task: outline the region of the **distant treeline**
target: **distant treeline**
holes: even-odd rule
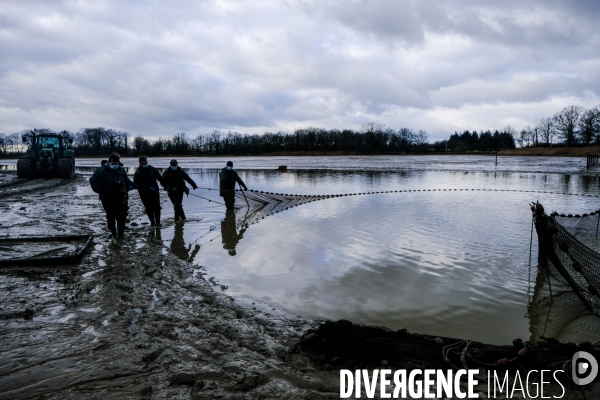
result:
[[[519,147],[547,147],[553,144],[561,144],[569,147],[581,145],[586,146],[593,144],[600,144],[600,105],[587,110],[579,106],[569,106],[558,112],[551,117],[543,118],[533,127],[529,126],[523,129],[518,133],[514,132],[515,140]]]
[[[515,141],[510,126],[507,130],[500,132],[497,130],[493,132],[489,131],[479,133],[476,131],[471,132],[465,131],[461,134],[455,132],[448,140],[448,148],[458,152],[475,151],[492,151],[504,149],[510,149],[515,148]]]
[[[299,129],[291,133],[284,132],[253,134],[217,130],[191,137],[184,133],[178,133],[169,138],[160,138],[153,140],[140,136],[133,137],[127,132],[103,128],[85,128],[75,133],[70,133],[74,140],[72,147],[78,156],[102,156],[116,150],[122,154],[158,156],[167,155],[247,155],[289,152],[302,153],[402,154],[400,153],[491,151],[520,147],[562,145],[571,146],[600,143],[600,106],[587,110],[578,106],[571,106],[555,113],[553,117],[543,118],[533,127],[529,126],[519,132],[508,126],[501,131],[473,131],[455,132],[446,140],[429,143],[427,131],[404,128],[396,130],[374,123],[367,124],[357,131],[351,130],[312,128]],[[15,156],[23,153],[25,149],[21,141],[22,133],[0,134],[0,156]]]
[[[316,128],[299,129],[291,133],[284,132],[256,134],[245,134],[215,130],[209,133],[190,137],[185,133],[178,133],[169,138],[159,138],[151,141],[141,136],[133,137],[127,132],[103,128],[86,128],[71,134],[74,140],[71,146],[79,156],[101,156],[116,150],[122,154],[158,156],[167,155],[233,155],[266,154],[278,152],[313,153],[395,154],[402,153],[458,151],[473,150],[490,151],[502,148],[514,148],[514,141],[511,135],[504,132],[484,133],[478,136],[477,132],[452,135],[448,141],[428,142],[428,133],[422,130],[417,131],[407,128],[402,128],[397,131],[378,124],[371,123],[364,126],[360,131]],[[24,151],[20,133],[0,136],[0,150],[5,155],[17,155]]]

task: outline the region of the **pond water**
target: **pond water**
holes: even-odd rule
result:
[[[480,156],[382,157],[251,157],[234,159],[235,166],[248,188],[279,193],[325,195],[389,191],[397,192],[331,198],[302,205],[270,216],[244,228],[245,207],[227,215],[217,190],[218,186],[217,171],[226,163],[224,158],[183,158],[179,161],[201,188],[185,199],[184,206],[188,219],[184,224],[173,224],[170,203],[164,206],[165,223],[159,232],[166,246],[179,257],[200,266],[213,283],[245,305],[292,318],[348,319],[356,323],[408,328],[413,331],[507,345],[515,337],[529,338],[540,331],[542,309],[530,307],[537,275],[537,242],[535,232],[531,243],[531,219],[530,202],[540,201],[548,211],[563,213],[589,213],[600,208],[596,196],[600,194],[600,180],[596,174],[585,172],[585,158],[504,157]],[[78,160],[79,167],[96,167],[98,159]],[[167,165],[169,159],[150,159],[156,167]],[[122,159],[132,173],[135,159]],[[288,172],[277,172],[277,165],[288,165]]]

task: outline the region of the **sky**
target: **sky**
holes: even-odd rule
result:
[[[588,109],[600,105],[600,0],[497,0],[493,1],[457,0],[365,0],[197,1],[193,0],[147,1],[0,1],[0,132],[7,134],[33,128],[76,131],[91,127],[113,128],[149,138],[166,137],[182,132],[192,137],[215,129],[242,133],[287,132],[309,127],[358,130],[372,122],[397,130],[404,127],[428,132],[430,141],[442,140],[455,131],[501,129],[509,125],[519,130],[574,104]]]

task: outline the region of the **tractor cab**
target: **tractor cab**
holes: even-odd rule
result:
[[[48,130],[37,131],[35,128],[33,131],[27,133],[22,136],[23,143],[29,143],[29,148],[26,152],[25,156],[20,158],[17,164],[17,172],[19,177],[32,178],[40,175],[46,177],[58,176],[64,178],[73,178],[75,163],[73,150],[67,149],[68,144],[72,144],[73,140],[66,131],[55,133]]]

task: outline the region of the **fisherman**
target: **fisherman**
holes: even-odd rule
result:
[[[134,189],[135,185],[128,177],[124,168],[120,167],[120,157],[115,154],[109,156],[108,162],[97,170],[90,179],[90,183],[94,192],[98,193],[105,211],[109,230],[114,237],[123,238],[128,209],[128,192]]]
[[[225,167],[219,172],[220,184],[220,195],[224,199],[227,210],[233,210],[235,201],[235,186],[236,182],[242,186],[244,190],[248,190],[246,186],[235,170],[233,168],[233,161],[228,161]]]
[[[110,153],[109,157],[113,155],[118,155],[116,156],[120,157],[120,154],[118,152],[114,151]],[[104,167],[107,163],[109,161],[105,160],[102,160],[101,163],[101,167]],[[119,166],[122,167],[125,165],[120,162],[119,161]]]
[[[182,206],[183,194],[189,194],[189,190],[185,183],[186,180],[192,187],[195,191],[197,187],[196,183],[188,176],[188,174],[179,167],[177,161],[173,159],[170,163],[170,167],[166,169],[162,176],[165,183],[168,194],[174,208],[174,221],[180,220],[185,221],[186,217]]]
[[[150,222],[150,226],[160,226],[161,209],[160,202],[160,198],[158,182],[160,183],[164,190],[166,190],[166,185],[161,175],[158,170],[149,164],[146,156],[141,156],[139,159],[139,167],[134,175],[134,182],[139,194]]]

